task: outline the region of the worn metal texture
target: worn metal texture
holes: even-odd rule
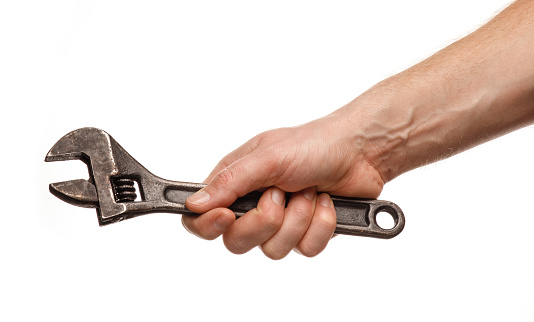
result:
[[[60,199],[71,204],[82,207],[96,208],[100,226],[146,214],[160,212],[167,212],[185,215],[199,215],[190,211],[185,205],[185,201],[190,195],[203,188],[205,184],[174,181],[167,180],[154,175],[140,164],[105,131],[95,128],[81,128],[65,135],[51,148],[45,158],[45,162],[79,159],[87,164],[89,172],[89,180],[79,179],[49,184],[49,191]],[[397,236],[404,228],[405,220],[402,210],[394,203],[387,201],[351,198],[332,196],[337,216],[336,233],[379,238],[391,238]],[[229,208],[239,217],[257,206],[261,193],[256,191],[236,200]],[[382,212],[390,214],[394,221],[394,226],[388,230],[380,227],[377,222],[377,214]]]

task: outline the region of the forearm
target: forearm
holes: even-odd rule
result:
[[[365,141],[368,159],[383,176],[385,182],[409,170],[452,155],[526,125],[534,121],[534,0],[521,0],[514,3],[483,27],[411,68],[380,83],[335,113],[333,117],[342,117],[346,126],[358,126],[357,142]]]
[[[396,104],[394,108],[407,112],[411,119],[405,119],[405,128],[401,132],[404,140],[391,149],[391,155],[380,155],[382,163],[385,167],[386,178],[389,179],[409,170],[460,152],[530,123],[534,120],[534,1],[528,0],[516,2],[483,27],[412,68],[385,82],[395,84],[401,81],[406,85],[393,91]],[[396,144],[392,140],[389,145]]]

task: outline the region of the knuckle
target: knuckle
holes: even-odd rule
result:
[[[274,260],[280,260],[286,257],[287,254],[283,253],[268,253],[264,252],[264,253],[269,259]]]
[[[231,167],[226,167],[217,174],[212,181],[211,184],[218,187],[227,185],[233,181],[235,177],[235,174]]]
[[[194,222],[193,218],[189,218],[188,216],[182,216],[182,220],[181,221],[183,226],[186,230],[188,232],[194,235],[199,237],[194,226]]]
[[[260,221],[260,223],[264,229],[271,231],[277,231],[281,226],[283,222],[283,213],[281,212],[275,211],[265,212],[259,211]]]
[[[251,141],[255,143],[256,146],[260,144],[263,141],[269,138],[273,130],[267,130],[269,131],[265,131],[258,134],[254,137],[253,138]]]
[[[319,225],[325,229],[331,230],[335,230],[335,228],[337,224],[337,220],[335,212],[331,211],[326,211],[328,212],[321,212],[318,214],[316,214],[316,219]]]
[[[202,239],[208,240],[212,240],[216,239],[219,235],[215,234],[212,232],[207,231],[207,232],[202,230],[195,227],[187,226],[189,225],[184,224],[185,229],[190,233],[195,236]]]
[[[207,240],[213,240],[217,238],[220,234],[212,232],[206,232],[201,234],[200,238]]]
[[[199,217],[193,217],[185,215],[182,218],[182,224],[185,229],[190,233],[195,236],[202,239],[209,240],[213,240],[220,236],[220,233],[217,232],[210,229],[204,229],[198,220]]]
[[[249,251],[251,249],[242,240],[235,238],[229,237],[225,235],[223,235],[223,241],[225,246],[228,250],[229,251],[234,254],[243,254]]]
[[[265,244],[260,246],[260,248],[266,257],[267,257],[273,260],[279,260],[285,258],[288,254],[290,250],[288,251],[284,250],[283,248],[277,247],[271,243],[267,243]]]
[[[313,245],[307,244],[300,244],[302,245],[298,245],[297,248],[298,253],[306,257],[311,258],[316,256],[323,250]]]
[[[301,205],[296,205],[290,210],[290,214],[293,219],[300,224],[303,223],[308,223],[310,222],[313,215],[313,214],[311,206],[299,204]]]

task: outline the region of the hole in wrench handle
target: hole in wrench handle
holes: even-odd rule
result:
[[[369,199],[362,199],[331,196],[336,210],[337,220],[336,233],[350,235],[362,236],[387,239],[395,237],[402,232],[405,224],[405,218],[403,213],[399,206],[393,203],[388,201]],[[394,221],[393,227],[389,229],[385,229],[380,227],[377,222],[377,214],[381,212],[386,212],[390,214]]]
[[[395,204],[388,201],[331,196],[336,210],[337,220],[336,233],[340,234],[371,237],[388,239],[396,236],[404,229],[405,219],[402,210]],[[250,210],[255,208],[262,194],[261,192],[255,191],[237,199],[229,208],[235,212],[237,219]],[[166,199],[172,202],[184,204],[186,199],[200,188],[196,189],[176,189],[170,188],[166,190],[165,195]],[[376,217],[379,212],[386,212],[390,214],[394,221],[394,226],[390,229],[383,229],[377,224]],[[289,192],[285,198],[289,201]],[[193,214],[192,211],[184,214]]]

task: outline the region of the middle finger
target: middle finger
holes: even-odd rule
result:
[[[265,191],[259,201],[257,207],[249,211],[238,220],[233,223],[223,235],[223,240],[227,249],[233,253],[238,254],[243,254],[255,247],[262,244],[273,236],[280,228],[284,219],[285,199],[285,192],[278,188],[272,187]]]
[[[298,192],[292,194],[284,215],[284,220],[280,229],[267,241],[260,246],[266,256],[272,259],[282,259],[296,247],[307,231],[311,223],[314,212],[317,195],[315,187],[310,187]]]

